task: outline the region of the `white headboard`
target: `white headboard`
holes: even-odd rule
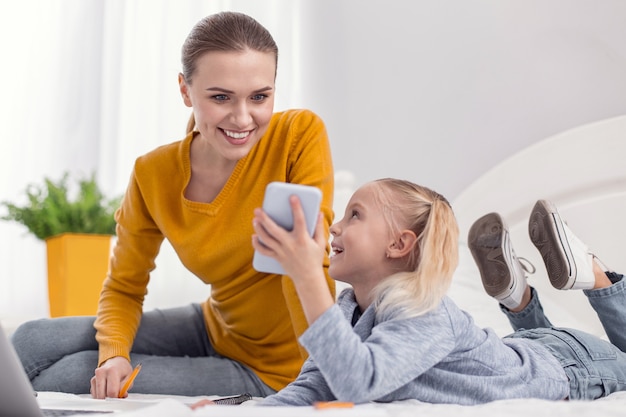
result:
[[[468,310],[476,315],[480,324],[493,325],[504,331],[501,318],[493,320],[492,315],[499,315],[496,302],[485,297],[477,270],[465,245],[468,229],[477,218],[488,212],[498,211],[508,224],[517,255],[528,258],[537,268],[537,272],[529,278],[529,283],[537,288],[546,311],[554,325],[571,326],[584,329],[596,334],[604,334],[595,315],[581,291],[559,291],[552,288],[546,278],[545,269],[538,253],[528,238],[527,225],[528,214],[537,199],[547,199],[556,203],[562,216],[578,236],[585,241],[604,263],[618,271],[626,271],[626,115],[577,127],[546,139],[512,156],[489,171],[472,184],[452,203],[461,229],[462,261],[452,294],[461,297],[460,304],[465,303]],[[483,291],[477,299],[467,301],[464,292]]]

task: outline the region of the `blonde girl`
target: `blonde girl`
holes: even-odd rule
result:
[[[322,264],[326,237],[320,220],[313,238],[308,237],[298,197],[290,198],[296,226],[291,232],[281,229],[260,209],[255,210],[253,244],[256,249],[279,260],[293,281],[310,325],[299,339],[310,355],[297,379],[279,392],[264,399],[260,405],[310,405],[318,401],[383,402],[412,399],[433,403],[475,404],[507,398],[594,399],[626,388],[625,318],[626,293],[622,276],[593,267],[585,251],[576,251],[570,261],[579,264],[577,279],[588,284],[585,290],[605,327],[612,343],[572,329],[552,328],[544,315],[535,292],[530,303],[515,305],[521,312],[510,312],[512,325],[523,323],[526,327],[501,340],[491,329],[482,329],[446,295],[458,261],[458,227],[450,204],[438,193],[408,181],[384,179],[365,184],[354,193],[341,220],[331,227],[333,253],[329,270],[331,277],[352,285],[341,293],[336,304],[324,283]],[[495,215],[479,220],[470,235],[470,242],[479,265],[495,266],[481,268],[483,281],[516,280],[516,285],[527,285],[523,274],[517,274],[517,259],[511,249],[507,230]],[[560,257],[565,244],[577,245],[573,233],[558,241],[555,237],[555,214],[546,208],[531,213],[532,237],[547,261]]]

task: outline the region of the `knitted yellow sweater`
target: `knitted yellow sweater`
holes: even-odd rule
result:
[[[224,188],[210,204],[186,200],[184,190],[190,179],[190,146],[194,134],[189,135],[183,140],[162,146],[137,159],[123,203],[117,213],[117,240],[101,296],[96,324],[100,363],[114,356],[128,357],[142,313],[142,305],[151,270],[155,269],[155,259],[164,238],[168,239],[186,268],[211,287],[211,295],[202,305],[210,340],[216,351],[249,367],[270,387],[279,390],[296,377],[306,355],[297,342],[297,338],[306,328],[307,324],[294,288],[289,277],[256,272],[252,267],[253,249],[251,243],[253,209],[261,206],[266,184],[272,181],[282,181],[317,186],[323,191],[322,209],[327,227],[332,223],[333,171],[330,149],[324,124],[314,113],[304,110],[289,110],[274,115],[266,133],[246,157],[239,161]],[[334,295],[334,283],[327,275],[329,285]],[[329,260],[327,255],[323,265],[327,271]]]

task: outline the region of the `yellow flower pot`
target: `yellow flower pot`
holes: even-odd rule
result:
[[[65,233],[45,240],[47,253],[48,289],[51,317],[86,315],[94,315],[97,310],[98,301],[104,279],[108,271],[108,266],[111,249],[112,235]]]

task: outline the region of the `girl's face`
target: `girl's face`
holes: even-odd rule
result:
[[[180,90],[186,105],[193,108],[197,129],[204,140],[223,158],[229,161],[236,161],[246,156],[263,135],[267,128],[273,113],[275,82],[275,56],[271,53],[247,50],[243,52],[208,52],[198,58],[195,71],[191,84],[187,84],[183,77],[179,75]]]
[[[331,226],[330,231],[333,236],[331,245],[333,250],[329,270],[330,276],[334,279],[351,284],[356,292],[363,291],[367,293],[382,279],[394,272],[389,269],[389,263],[387,259],[388,250],[393,243],[393,238],[388,225],[383,215],[381,205],[377,197],[379,192],[379,185],[369,183],[358,189],[351,198],[347,206],[343,219]]]

